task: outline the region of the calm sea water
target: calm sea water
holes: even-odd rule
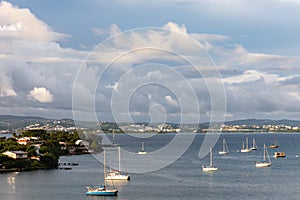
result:
[[[73,166],[72,170],[43,170],[27,172],[0,174],[0,199],[11,200],[44,200],[63,199],[82,200],[115,199],[119,200],[140,199],[146,200],[155,199],[173,200],[180,199],[268,199],[300,199],[300,134],[222,134],[218,142],[214,148],[214,164],[219,167],[219,171],[212,173],[203,173],[200,165],[209,163],[209,158],[208,156],[200,160],[197,156],[204,136],[198,134],[193,143],[184,155],[167,167],[151,173],[137,174],[131,173],[131,180],[128,182],[114,183],[114,186],[118,188],[119,192],[118,197],[93,197],[85,195],[86,189],[86,185],[99,183],[103,178],[103,165],[91,155],[61,157],[61,162],[78,162],[79,166]],[[259,160],[262,156],[262,146],[264,143],[269,144],[275,137],[280,148],[276,150],[283,151],[287,154],[287,158],[272,158],[272,165],[270,168],[260,169],[255,168],[255,161]],[[144,140],[146,145],[145,148],[149,151],[157,149],[169,142],[174,136],[172,133],[167,135],[158,135]],[[122,147],[135,151],[141,148],[140,138],[135,138],[124,135],[117,135],[115,138],[116,143],[122,144]],[[237,152],[242,147],[240,146],[247,136],[250,139],[255,138],[260,149],[256,152],[246,154]],[[225,138],[231,154],[224,156],[218,155],[217,151],[222,148],[222,138]],[[270,157],[275,150],[269,149]]]

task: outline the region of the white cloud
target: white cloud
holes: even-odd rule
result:
[[[41,103],[49,103],[53,102],[54,98],[52,94],[44,87],[34,87],[33,90],[30,91],[28,96],[27,96],[29,100],[37,101]]]
[[[111,24],[110,28],[109,29],[109,30],[99,27],[97,28],[92,28],[92,32],[96,35],[100,36],[107,35],[113,36],[121,32],[122,31],[120,27],[119,26],[115,24]]]
[[[224,35],[216,34],[205,34],[195,33],[191,33],[190,36],[196,40],[200,41],[198,42],[204,42],[202,41],[206,42],[225,41],[230,40],[230,37]]]
[[[165,96],[165,99],[168,104],[172,106],[178,106],[178,104],[175,98],[174,100],[170,95],[166,95],[168,96]]]
[[[162,27],[165,28],[165,29],[178,32],[182,34],[187,34],[187,30],[184,24],[179,25],[175,23],[171,22],[168,22],[167,24]]]
[[[1,74],[0,79],[0,97],[12,97],[17,96],[17,94],[14,90],[13,87],[13,79],[12,81],[11,77],[6,74]]]
[[[299,57],[290,57],[252,52],[240,44],[233,43],[231,38],[223,35],[190,33],[185,25],[179,25],[173,22],[169,22],[161,27],[167,31],[159,29],[143,29],[124,33],[103,44],[103,47],[92,52],[90,62],[94,64],[88,69],[84,73],[101,66],[106,63],[110,64],[101,78],[105,77],[106,87],[100,91],[110,100],[111,88],[117,89],[120,100],[130,92],[134,93],[131,88],[138,88],[142,85],[139,94],[130,99],[132,107],[132,113],[138,112],[140,117],[148,115],[149,102],[153,101],[163,106],[167,113],[179,116],[178,101],[162,89],[166,86],[177,91],[182,91],[179,96],[184,99],[188,99],[190,103],[181,114],[188,114],[195,115],[195,103],[191,97],[194,93],[189,90],[190,85],[182,83],[189,83],[192,87],[197,96],[199,105],[202,113],[210,113],[212,96],[207,89],[207,83],[216,81],[215,74],[209,72],[213,66],[210,58],[215,61],[224,78],[218,81],[225,83],[225,89],[228,94],[228,102],[229,112],[227,116],[235,117],[239,112],[243,112],[251,117],[254,113],[259,111],[271,113],[280,112],[285,109],[290,113],[297,112],[290,109],[291,105],[296,106],[299,102],[298,89],[295,85],[299,80],[291,78],[298,66]],[[182,61],[181,56],[196,63],[196,68]],[[146,87],[143,83],[158,83],[159,87]],[[283,96],[289,96],[290,105],[285,105]],[[187,40],[189,36],[198,41],[199,45]],[[294,86],[288,86],[288,81],[293,81]],[[225,100],[221,98],[214,101],[221,103]],[[159,47],[162,49],[151,49],[151,47]],[[178,72],[182,77],[174,76]],[[94,78],[91,73],[88,78]],[[268,100],[273,99],[271,104]],[[201,75],[197,69],[201,70]]]
[[[67,35],[54,32],[47,24],[37,18],[31,13],[29,9],[15,7],[10,3],[3,0],[0,4],[0,37],[4,37],[16,40],[40,41],[56,41],[67,37]]]
[[[109,32],[111,36],[113,36],[121,32],[121,28],[117,25],[116,24],[112,24],[110,28],[110,32]]]
[[[21,31],[22,29],[22,23],[18,22],[16,24],[0,25],[0,31]]]
[[[275,84],[286,79],[286,78],[281,77],[280,78],[278,74],[272,74],[261,72],[254,70],[248,70],[243,73],[243,74],[235,76],[227,77],[229,78],[224,78],[223,81],[225,83],[233,84],[234,83],[240,83],[251,82],[256,81],[262,79],[267,83],[275,83]]]
[[[90,65],[84,70],[78,85],[78,95],[73,97],[78,99],[79,108],[77,112],[84,111],[89,112],[95,110],[87,108],[90,99],[95,99],[97,112],[105,119],[110,113],[111,97],[113,91],[121,95],[136,87],[137,91],[132,91],[133,97],[130,101],[132,108],[132,114],[138,113],[140,117],[157,114],[156,119],[166,119],[170,113],[179,116],[181,99],[185,99],[188,104],[183,111],[183,114],[195,115],[195,108],[199,103],[201,111],[209,113],[211,108],[209,92],[205,83],[212,74],[208,73],[213,64],[208,61],[206,51],[215,63],[219,66],[228,95],[229,116],[235,117],[238,112],[253,114],[255,112],[281,113],[285,111],[289,113],[299,112],[291,108],[299,106],[299,89],[300,79],[291,75],[299,73],[299,57],[287,57],[265,53],[251,52],[246,46],[232,42],[236,39],[220,34],[213,34],[191,33],[188,25],[168,22],[159,29],[142,29],[121,34],[120,24],[113,24],[106,29],[102,28],[93,29],[94,33],[103,36],[114,36],[97,51],[93,52],[87,61]],[[30,112],[43,109],[43,113],[52,112],[58,113],[62,110],[70,111],[72,103],[72,86],[77,70],[87,53],[69,48],[62,48],[58,41],[69,36],[54,31],[28,9],[17,7],[3,0],[0,4],[0,55],[1,59],[0,68],[0,110],[21,106]],[[235,3],[239,8],[228,3],[220,3],[215,7],[213,1],[205,5],[207,11],[223,9],[222,13],[212,12],[215,18],[222,16],[226,18],[235,17],[240,12],[242,16],[248,15],[257,17],[249,12],[243,13],[249,2],[245,3]],[[203,79],[197,70],[181,59],[182,57],[193,61],[198,64],[205,57],[206,61],[198,65],[206,79]],[[100,65],[114,60],[103,74],[99,82],[98,78]],[[162,84],[153,86],[137,87],[148,81]],[[227,7],[231,7],[232,15],[226,17]],[[144,65],[145,70],[137,74],[137,69]],[[196,93],[198,102],[194,102],[191,96]],[[199,46],[190,41],[190,37],[199,42]],[[48,104],[44,107],[41,103],[53,103],[55,96],[55,104]],[[151,107],[151,102],[162,107]],[[180,91],[178,97],[172,90]],[[189,0],[188,4],[198,5]],[[153,4],[161,4],[158,0]],[[198,51],[199,47],[203,47],[202,51]],[[250,12],[256,6],[251,6]],[[177,73],[182,76],[172,76]],[[182,0],[176,3],[183,4]]]
[[[101,36],[106,34],[106,30],[100,27],[96,27],[98,28],[92,28],[92,32],[96,35],[97,35]]]

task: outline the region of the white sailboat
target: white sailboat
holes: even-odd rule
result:
[[[144,155],[148,153],[144,150],[144,142],[142,142],[142,150],[137,152],[139,153],[137,154]]]
[[[266,145],[264,143],[264,152],[263,161],[258,161],[256,162],[256,166],[257,168],[261,168],[270,167],[271,165],[270,157],[269,156]]]
[[[113,128],[112,133],[112,142],[110,143],[105,143],[103,144],[102,142],[101,146],[104,147],[114,147],[118,146],[118,145],[114,143],[115,133]]]
[[[87,186],[87,190],[86,195],[99,196],[116,196],[118,192],[118,190],[112,189],[106,189],[106,178],[105,180],[106,174],[106,152],[104,148],[104,185],[94,186]]]
[[[118,146],[118,157],[119,161],[118,166],[118,170],[110,170],[110,172],[109,172],[107,177],[106,175],[106,180],[130,180],[130,176],[126,174],[122,174],[121,171],[121,165],[120,146]]]
[[[218,167],[214,166],[213,165],[212,151],[212,147],[210,147],[210,166],[206,166],[202,165],[202,170],[205,172],[214,171],[218,171]]]
[[[255,138],[254,139],[253,137],[252,146],[251,150],[254,151],[258,150],[257,144],[256,143]]]
[[[223,141],[223,147],[222,151],[219,151],[220,156],[221,155],[224,155],[229,153],[229,150],[226,142],[224,138]]]
[[[245,149],[244,143],[243,141],[241,152],[243,153],[246,153],[251,152],[251,148],[250,150],[248,142],[248,136],[246,139],[246,147]]]

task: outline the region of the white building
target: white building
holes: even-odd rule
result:
[[[27,152],[21,151],[7,151],[3,153],[2,154],[14,159],[27,159],[28,157],[28,156]]]

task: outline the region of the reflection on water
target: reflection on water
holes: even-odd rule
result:
[[[106,196],[108,197],[104,196],[87,196],[87,200],[113,200],[118,199],[118,196]]]
[[[19,172],[14,172],[10,174],[12,175],[7,177],[7,181],[8,185],[12,191],[13,193],[16,189],[16,180],[15,176],[19,174]]]
[[[115,186],[118,187],[118,188],[128,184],[128,180],[107,180],[106,183],[111,186]]]

